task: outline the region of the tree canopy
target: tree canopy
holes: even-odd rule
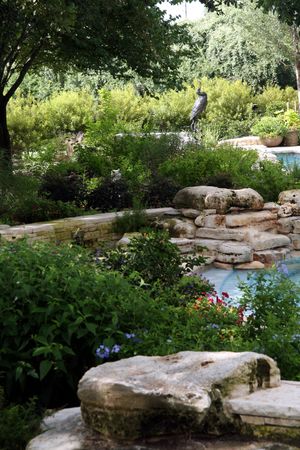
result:
[[[296,24],[300,26],[300,4],[299,0],[253,0],[257,5],[258,7],[262,7],[265,11],[276,12],[281,20],[291,25]],[[217,10],[221,8],[222,4],[240,6],[242,2],[239,0],[200,0],[209,10]]]
[[[10,145],[6,122],[6,104],[21,84],[28,70],[44,65],[65,70],[71,67],[75,67],[81,70],[88,69],[105,69],[116,75],[120,75],[130,67],[140,74],[157,79],[164,77],[171,79],[171,75],[178,64],[178,53],[173,45],[184,42],[185,31],[170,18],[166,20],[164,12],[159,8],[158,0],[33,0],[0,0],[0,18],[1,22],[0,37],[0,147],[9,149]],[[170,0],[174,3],[179,3],[179,0]]]
[[[255,5],[251,0],[243,0],[243,8],[223,5],[219,12],[210,12],[203,19],[189,24],[190,33],[194,52],[193,58],[187,57],[182,64],[181,69],[183,78],[190,82],[195,78],[220,76],[229,79],[241,79],[257,90],[267,84],[273,83],[284,86],[294,84],[295,78],[293,67],[293,45],[289,26],[279,21],[278,16],[272,13],[266,13]]]

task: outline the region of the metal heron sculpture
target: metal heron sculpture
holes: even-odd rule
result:
[[[200,87],[199,87],[196,92],[198,96],[193,106],[190,116],[190,126],[192,131],[195,132],[197,131],[196,124],[199,117],[205,110],[207,105],[207,94],[204,92],[202,92]]]

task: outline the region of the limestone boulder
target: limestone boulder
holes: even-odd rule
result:
[[[233,264],[251,262],[253,259],[253,255],[252,248],[248,245],[242,244],[235,242],[227,242],[221,244],[218,249],[216,256],[216,260],[220,262]]]
[[[237,214],[227,214],[225,219],[226,227],[237,227],[248,226],[250,227],[257,224],[276,221],[277,217],[277,214],[271,213],[273,212],[266,210],[261,211],[241,212]]]
[[[174,197],[173,202],[177,208],[194,209],[202,211],[205,205],[205,199],[208,194],[218,191],[218,187],[206,186],[195,186],[191,187],[187,187],[179,191]]]
[[[289,237],[285,235],[262,232],[259,233],[255,231],[250,231],[247,238],[248,242],[251,244],[252,248],[256,251],[271,249],[279,247],[289,246],[291,241],[290,241]]]
[[[251,261],[253,262],[239,264],[235,266],[235,269],[242,270],[260,270],[265,268],[265,266],[262,262],[258,261]]]
[[[290,190],[284,191],[279,194],[278,203],[281,205],[288,203],[292,204],[293,205],[298,209],[300,210],[300,189],[293,189],[295,190]]]
[[[218,191],[207,194],[205,201],[205,207],[209,209],[215,208],[218,213],[226,213],[231,207],[235,207],[248,209],[255,210],[262,210],[264,206],[264,201],[262,197],[257,192],[250,188],[247,188],[238,190],[223,189],[219,189]]]
[[[190,239],[182,238],[171,238],[170,241],[172,244],[176,245],[182,254],[190,253],[194,252],[195,247],[194,245],[194,241]]]
[[[291,240],[292,246],[293,249],[296,250],[300,250],[300,234],[290,234],[289,236]]]
[[[277,248],[270,250],[268,250],[254,251],[253,256],[254,261],[259,261],[268,267],[269,266],[273,265],[275,261],[280,261],[289,257],[291,251],[290,248],[284,247],[286,248]]]
[[[294,223],[296,219],[297,221],[297,217],[295,217],[289,216],[291,217],[286,217],[278,219],[278,232],[282,234],[287,234],[292,233],[294,228]]]
[[[234,229],[218,228],[220,229],[208,228],[204,227],[202,228],[198,228],[196,231],[196,237],[199,238],[209,239],[222,240],[228,240],[243,241],[245,238],[247,234],[248,230]]]
[[[161,357],[138,356],[111,363],[106,363],[89,370],[80,381],[78,391],[83,419],[87,425],[109,439],[132,440],[149,436],[153,437],[168,434],[177,435],[186,432],[192,433],[206,432],[213,423],[214,430],[230,426],[233,422],[233,417],[227,415],[222,408],[222,398],[233,398],[248,394],[260,388],[279,386],[280,374],[275,362],[266,356],[250,352],[243,353],[221,352],[182,352],[177,354]]]
[[[188,209],[183,208],[181,211],[181,214],[185,217],[189,218],[194,219],[199,216],[200,212],[201,211],[193,209],[189,208],[186,208]]]
[[[192,222],[185,222],[181,221],[183,222],[179,222],[172,228],[171,233],[173,237],[182,238],[186,238],[191,239],[195,237],[196,229],[196,225]]]
[[[285,218],[293,216],[294,212],[294,205],[293,205],[290,203],[284,203],[286,204],[282,204],[279,209],[277,215],[278,213],[278,218]]]

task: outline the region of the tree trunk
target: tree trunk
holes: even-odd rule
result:
[[[298,111],[300,114],[300,39],[299,28],[295,23],[293,26],[293,39],[294,43],[295,59],[295,71],[297,83],[298,99]]]
[[[0,99],[0,153],[1,151],[0,158],[0,165],[11,166],[12,164],[12,159],[11,146],[10,137],[7,125],[7,100],[2,96]]]

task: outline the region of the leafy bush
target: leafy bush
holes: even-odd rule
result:
[[[128,189],[128,185],[126,181],[122,178],[118,180],[114,180],[110,177],[107,177],[102,183],[102,184],[91,191],[87,198],[87,203],[88,207],[99,210],[103,212],[114,210],[121,210],[132,206],[132,197]]]
[[[283,136],[286,134],[287,128],[282,119],[275,117],[270,117],[266,116],[261,118],[258,122],[257,121],[251,130],[254,135],[257,135],[262,138],[268,138],[272,137]]]
[[[183,258],[175,245],[170,242],[168,234],[164,232],[149,231],[142,234],[142,236],[132,238],[126,249],[122,248],[107,252],[101,261],[101,265],[109,270],[119,270],[127,276],[131,276],[133,274],[137,274],[137,278],[142,280],[142,283],[151,286],[152,283],[158,282],[164,285],[171,286],[179,281],[182,276],[190,271],[193,266],[198,265],[204,262],[204,258],[200,257],[196,258]]]
[[[294,106],[295,102],[297,102],[297,91],[291,87],[286,87],[284,90],[277,86],[268,86],[263,92],[255,97],[255,102],[257,105],[260,112],[264,114],[271,111],[276,112],[281,112],[285,110],[288,102],[289,102],[290,106]]]
[[[11,224],[22,224],[47,221],[82,215],[83,210],[76,207],[76,205],[70,202],[66,203],[61,201],[57,201],[36,197],[31,198],[27,197],[20,202],[18,200],[2,218]]]
[[[113,230],[117,233],[123,233],[139,231],[141,229],[146,228],[149,224],[149,220],[145,212],[140,204],[135,201],[133,203],[133,207],[132,211],[126,211],[122,216],[118,216],[113,226]]]
[[[288,172],[287,171],[280,162],[276,163],[264,160],[257,163],[255,169],[250,172],[245,184],[240,187],[250,187],[252,188],[261,194],[265,201],[277,201],[280,192],[290,189],[295,187],[296,179],[295,177],[296,173]]]
[[[227,173],[231,173],[232,182],[235,187],[246,187],[251,169],[257,159],[257,155],[256,151],[243,150],[228,146],[222,146],[214,149],[210,148],[187,148],[184,154],[175,157],[167,161],[160,166],[160,170],[161,175],[165,176],[184,186],[206,185],[213,177],[217,177],[221,174]]]
[[[300,130],[300,115],[296,111],[289,109],[283,114],[282,118],[284,123],[288,129],[289,130],[296,130],[296,131]]]
[[[50,167],[46,173],[42,176],[39,190],[41,195],[45,196],[50,199],[55,201],[70,202],[75,202],[78,206],[83,203],[85,191],[83,175],[78,164],[68,162],[64,162]]]
[[[91,262],[90,254],[82,248],[69,246],[54,246],[44,243],[37,243],[32,246],[23,241],[12,243],[3,243],[0,248],[0,311],[3,325],[0,331],[1,352],[0,365],[1,382],[4,386],[8,400],[21,401],[35,394],[44,405],[52,407],[64,404],[75,404],[78,380],[86,370],[95,364],[97,347],[97,357],[107,347],[113,359],[137,354],[160,355],[188,349],[214,349],[218,342],[207,339],[208,322],[199,321],[199,315],[191,309],[173,306],[160,297],[151,297],[145,289],[131,283],[117,273],[101,271],[101,266]],[[127,266],[130,281],[129,267],[137,268],[146,281],[160,280],[168,286],[185,271],[178,266],[179,261],[177,252],[164,236],[149,235],[142,240],[133,242],[131,247],[132,253]],[[219,349],[233,348],[230,340],[219,339]],[[192,280],[192,291],[184,293],[186,300],[189,295],[195,300],[195,291],[199,285]],[[135,255],[149,257],[148,261],[138,260]],[[127,336],[133,334],[139,339],[134,341]],[[180,286],[185,291],[189,287],[185,284]],[[155,255],[150,251],[154,247]],[[166,296],[169,288],[164,291]],[[177,273],[171,272],[170,267]]]
[[[145,190],[143,196],[143,202],[149,207],[157,208],[161,207],[170,206],[176,193],[181,189],[181,185],[168,178],[157,175],[152,177],[149,183],[145,186]]]
[[[249,346],[254,351],[264,353],[272,357],[277,361],[282,373],[282,377],[286,379],[300,379],[300,373],[299,369],[300,359],[299,329],[300,317],[299,300],[300,302],[300,293],[299,286],[292,281],[287,276],[287,268],[284,264],[278,265],[280,266],[269,271],[259,272],[251,277],[247,283],[242,283],[240,287],[243,293],[240,303],[245,310],[247,318],[242,329],[242,336],[245,342],[249,341]]]
[[[1,450],[23,450],[28,442],[30,440],[38,433],[41,420],[41,413],[37,407],[35,400],[31,399],[23,405],[18,404],[14,405],[5,405],[0,406],[0,446]]]

